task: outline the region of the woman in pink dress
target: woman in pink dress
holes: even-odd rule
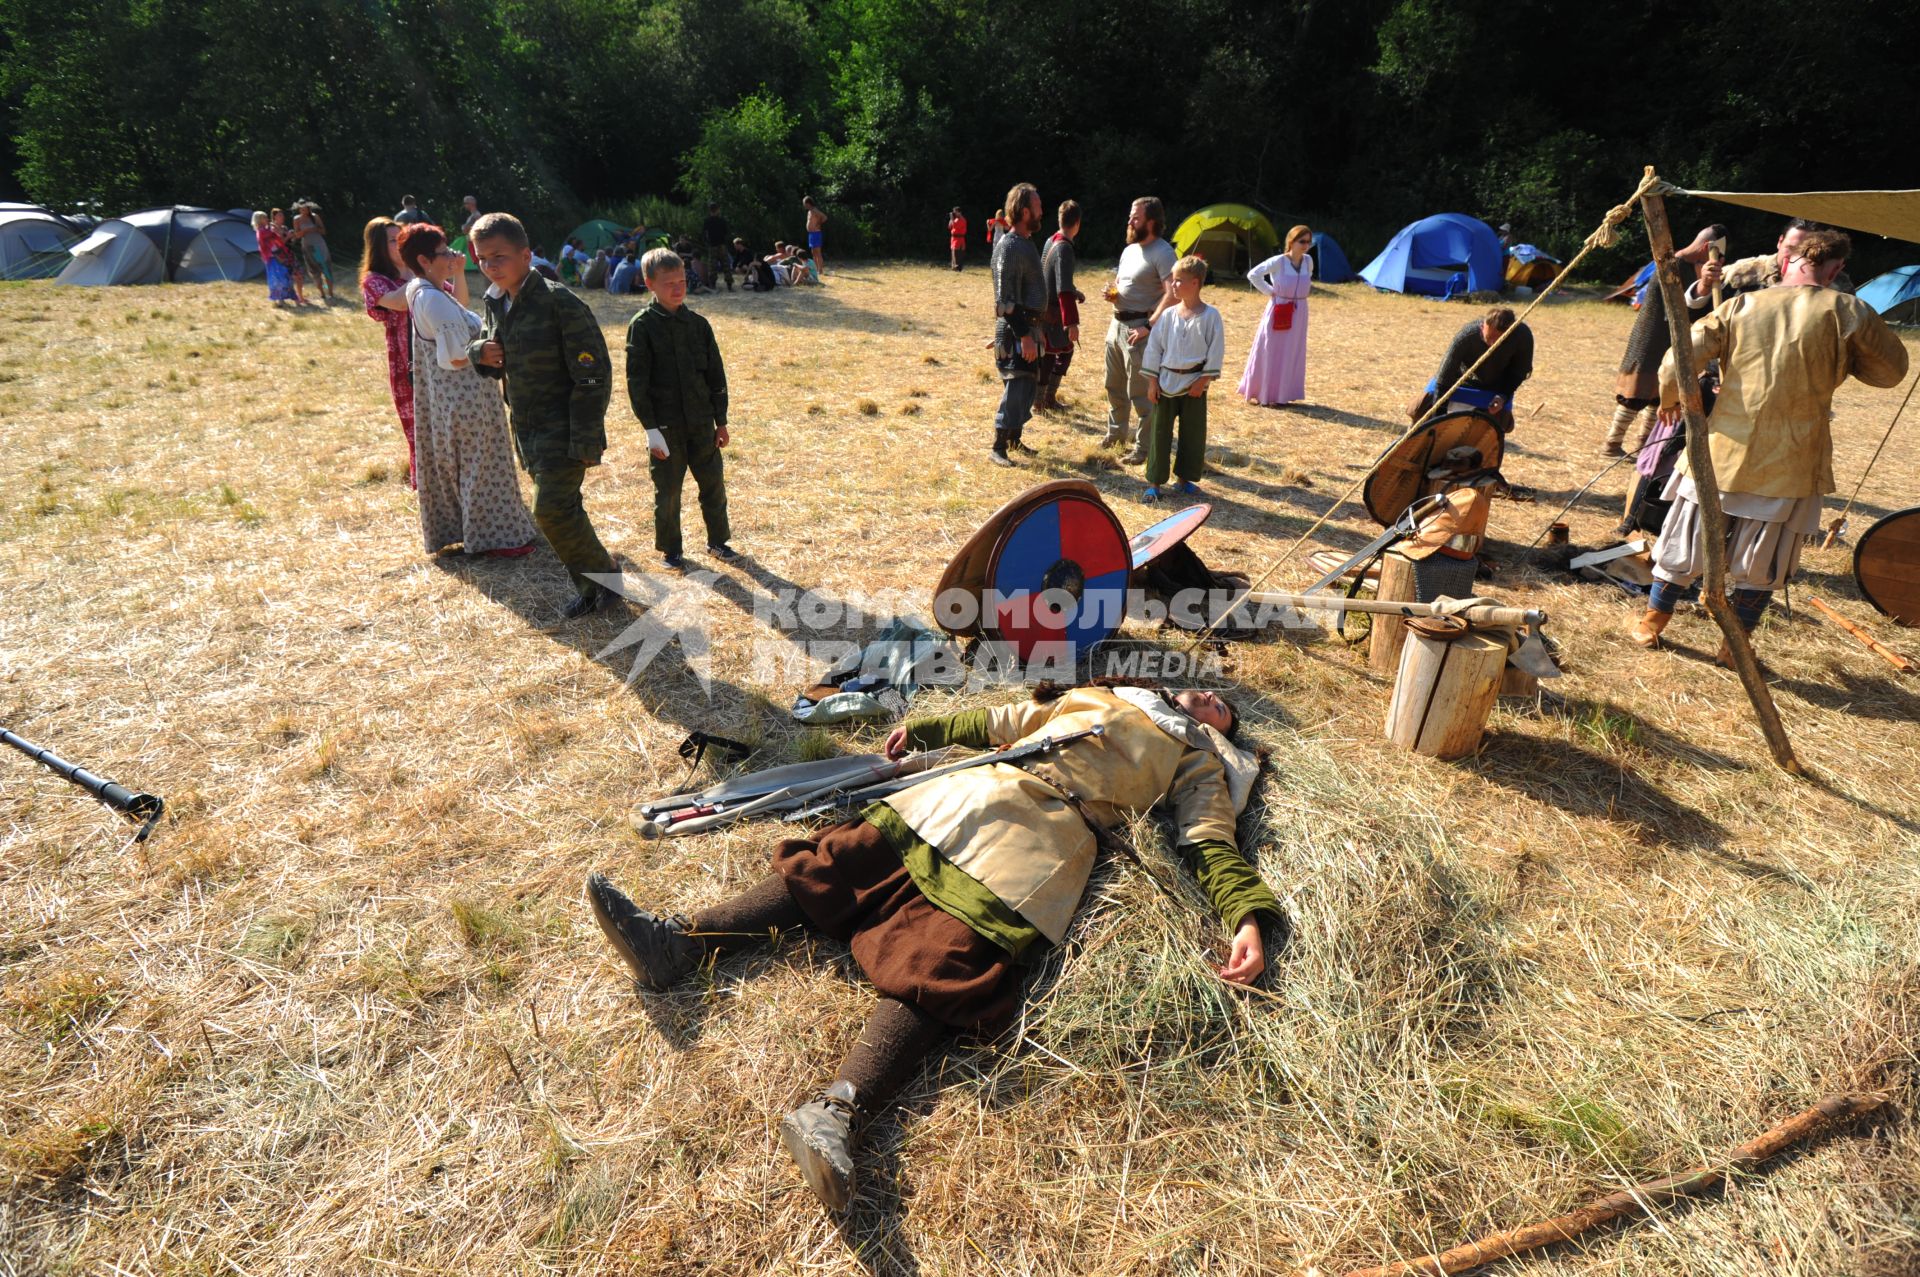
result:
[[[1254,406],[1273,406],[1303,400],[1304,386],[1308,298],[1315,264],[1308,252],[1312,244],[1312,232],[1306,225],[1292,227],[1281,253],[1255,266],[1246,277],[1251,285],[1270,299],[1256,332],[1238,391]]]
[[[404,287],[414,276],[399,262],[398,241],[402,227],[391,218],[382,216],[367,221],[363,234],[363,253],[359,282],[367,315],[385,326],[390,391],[408,447],[408,487],[415,488],[415,430],[412,364],[409,336],[409,307]],[[449,290],[463,307],[470,299],[464,270],[456,273]]]

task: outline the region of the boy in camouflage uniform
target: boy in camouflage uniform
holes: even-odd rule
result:
[[[483,376],[503,379],[516,451],[534,482],[533,518],[573,580],[577,596],[562,609],[560,621],[571,620],[610,605],[619,595],[589,578],[591,574],[617,575],[618,570],[594,530],[580,496],[586,469],[599,465],[606,447],[604,420],[611,393],[609,353],[591,308],[569,291],[533,272],[526,228],[510,214],[489,213],[474,223],[472,249],[488,281],[482,333],[468,348],[474,368]]]
[[[667,568],[677,571],[685,568],[679,512],[685,478],[690,469],[696,481],[709,551],[721,560],[733,560],[721,450],[729,444],[727,384],[721,355],[710,322],[684,305],[687,290],[684,260],[670,249],[658,248],[646,252],[640,267],[651,296],[648,306],[632,317],[627,334],[626,379],[633,411],[647,434],[655,493],[655,538]]]

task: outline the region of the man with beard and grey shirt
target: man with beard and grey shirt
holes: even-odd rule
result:
[[[1021,442],[1022,429],[1034,410],[1040,350],[1037,329],[1046,299],[1041,259],[1031,239],[1042,219],[1041,200],[1034,185],[1021,182],[1006,195],[1005,214],[1012,226],[995,244],[991,262],[996,320],[994,354],[1003,383],[1003,395],[995,419],[995,435],[990,456],[995,465],[1012,466],[1009,450],[1030,454],[1036,451]]]
[[[1168,286],[1178,254],[1162,236],[1167,214],[1160,198],[1148,196],[1132,202],[1127,223],[1127,246],[1122,253],[1115,281],[1105,291],[1114,313],[1105,340],[1105,382],[1109,403],[1108,429],[1102,445],[1132,444],[1124,463],[1137,464],[1145,460],[1144,430],[1154,409],[1148,397],[1149,380],[1140,369],[1151,326],[1171,301]]]

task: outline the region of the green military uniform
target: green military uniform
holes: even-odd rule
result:
[[[586,574],[618,572],[584,510],[580,489],[587,469],[599,464],[606,448],[605,415],[611,394],[609,351],[597,321],[586,303],[556,283],[530,272],[516,298],[510,300],[496,285],[486,292],[482,333],[468,348],[473,368],[483,376],[503,378],[516,451],[536,485],[532,512],[537,526],[567,569],[577,591],[585,597],[599,588]],[[500,341],[504,351],[504,366],[495,369],[480,362],[480,349],[489,341]]]
[[[677,559],[683,551],[680,517],[682,490],[689,469],[696,482],[709,545],[722,545],[730,539],[722,457],[715,431],[727,425],[728,393],[721,355],[710,322],[684,305],[670,312],[655,299],[631,320],[627,334],[626,378],[633,411],[643,427],[661,432],[670,455],[666,458],[651,457],[650,469],[655,488],[655,546],[663,554]]]

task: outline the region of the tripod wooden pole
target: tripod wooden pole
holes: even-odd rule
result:
[[[1775,762],[1790,774],[1803,775],[1747,635],[1726,596],[1727,558],[1727,521],[1722,507],[1709,445],[1708,425],[1698,382],[1698,372],[1680,277],[1675,264],[1673,242],[1662,195],[1649,191],[1641,196],[1641,205],[1656,266],[1656,280],[1663,297],[1671,338],[1671,355],[1686,418],[1686,446],[1688,466],[1700,507],[1706,568],[1703,586],[1704,606],[1720,628]]]

